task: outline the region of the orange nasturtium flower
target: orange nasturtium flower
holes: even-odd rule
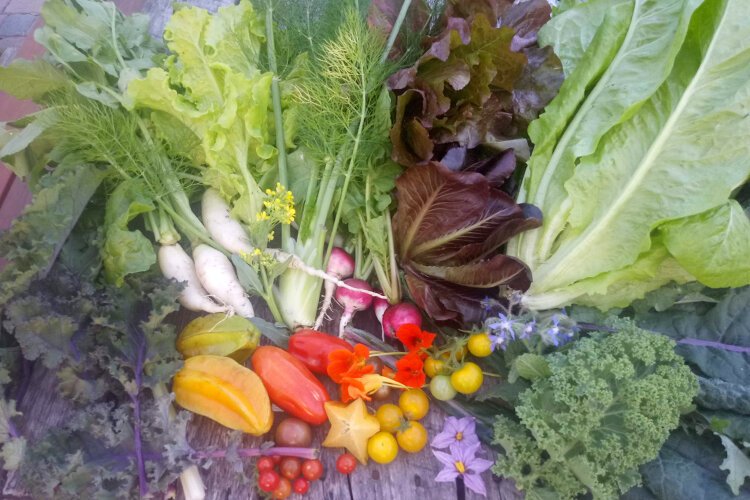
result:
[[[434,341],[436,334],[421,330],[421,328],[414,324],[404,324],[399,327],[396,333],[396,337],[401,341],[409,352],[420,351],[420,352],[431,347]]]
[[[423,370],[424,364],[418,352],[411,352],[400,359],[396,363],[397,371],[395,376],[395,380],[409,387],[420,388],[425,384],[426,376]]]
[[[345,349],[335,350],[329,354],[329,361],[327,369],[328,376],[336,383],[341,384],[346,379],[356,379],[364,375],[372,373],[374,369],[373,365],[368,365],[367,361],[370,355],[369,349],[364,344],[356,344],[351,352]]]

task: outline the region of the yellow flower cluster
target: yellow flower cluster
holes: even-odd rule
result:
[[[266,199],[263,201],[264,209],[256,215],[257,221],[269,221],[273,224],[279,223],[284,224],[290,224],[295,220],[296,212],[293,193],[277,182],[275,190],[269,189],[265,190]],[[273,239],[271,235],[268,239]]]
[[[256,248],[250,253],[241,252],[240,257],[246,262],[253,267],[257,269],[260,267],[264,267],[268,268],[276,263],[274,257],[264,252],[260,248]]]

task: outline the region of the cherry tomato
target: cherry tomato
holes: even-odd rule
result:
[[[377,357],[372,357],[367,360],[366,364],[374,367],[374,369],[373,373],[378,374],[382,373],[381,372],[383,367],[383,363],[381,359]]]
[[[258,486],[262,491],[267,492],[272,492],[279,486],[281,478],[278,473],[272,470],[261,471],[258,477]]]
[[[451,383],[451,378],[446,375],[437,375],[431,379],[429,386],[432,396],[441,401],[448,401],[452,399],[456,396],[456,392]]]
[[[398,443],[391,433],[384,431],[380,431],[371,437],[368,441],[367,448],[369,457],[379,464],[386,464],[391,462],[397,457],[398,451]]]
[[[292,484],[292,488],[295,493],[303,495],[308,492],[309,488],[309,482],[304,478],[300,477],[296,479]]]
[[[391,388],[389,386],[383,385],[372,395],[374,399],[381,401],[386,399],[390,397],[391,392]]]
[[[470,336],[467,344],[469,352],[473,355],[480,358],[489,356],[492,352],[492,343],[487,333],[478,333]]]
[[[274,466],[274,463],[271,457],[263,456],[258,459],[256,465],[258,471],[261,472],[269,470],[273,470]]]
[[[309,481],[314,481],[320,479],[324,473],[324,469],[323,465],[321,461],[317,459],[311,460],[305,460],[302,464],[301,470],[302,472],[302,476]]]
[[[293,417],[289,417],[282,421],[278,426],[275,432],[275,442],[277,446],[292,447],[309,447],[312,441],[312,433],[310,425],[299,419]]]
[[[474,363],[470,362],[466,362],[462,367],[454,372],[450,378],[451,384],[456,391],[463,394],[471,394],[475,392],[481,387],[483,380],[483,374],[480,367]]]
[[[299,458],[291,457],[285,457],[281,462],[279,466],[280,475],[290,480],[293,480],[300,476],[301,472],[301,462]]]
[[[357,465],[357,459],[350,453],[344,453],[338,457],[336,463],[336,467],[339,473],[347,475],[350,474],[356,469]]]
[[[425,374],[430,378],[434,377],[442,372],[445,368],[445,361],[431,357],[430,357],[425,360],[424,367]]]
[[[404,417],[404,413],[398,406],[389,403],[381,406],[377,409],[375,416],[379,421],[381,430],[389,432],[394,432],[401,424]]]
[[[272,455],[271,458],[273,462],[274,465],[279,465],[283,457],[279,455]]]
[[[396,435],[396,439],[400,448],[409,453],[416,453],[422,450],[426,445],[428,438],[428,434],[423,425],[415,421],[408,421],[405,425],[406,427],[399,430]]]
[[[273,490],[272,497],[273,499],[282,500],[287,498],[292,494],[292,489],[291,482],[286,478],[280,478],[280,482],[276,489]]]
[[[405,391],[399,397],[398,405],[401,409],[405,417],[410,420],[418,420],[424,417],[427,413],[429,409],[429,401],[427,395],[421,389],[413,388]]]

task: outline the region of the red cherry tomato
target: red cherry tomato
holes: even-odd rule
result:
[[[302,464],[302,476],[309,481],[313,481],[317,480],[321,478],[324,472],[324,468],[322,462],[317,459],[312,460],[305,460]]]
[[[260,473],[268,470],[273,470],[274,466],[274,462],[272,458],[267,456],[264,456],[259,458],[256,464],[257,469]]]
[[[336,463],[336,467],[339,473],[347,475],[351,473],[356,469],[357,465],[357,459],[350,453],[344,453],[338,457]]]
[[[301,477],[295,479],[292,485],[292,488],[295,493],[303,495],[308,492],[309,488],[309,482],[305,479]]]
[[[258,477],[258,485],[261,490],[265,492],[272,492],[279,486],[281,478],[275,471],[271,470],[267,470],[260,473]]]
[[[292,488],[291,483],[287,478],[280,478],[280,482],[277,488],[273,490],[272,499],[283,500],[290,496],[292,492]]]
[[[283,457],[279,455],[272,455],[271,458],[273,462],[274,465],[279,465]]]
[[[299,477],[301,473],[301,462],[299,458],[291,457],[285,457],[281,462],[279,466],[279,470],[281,475],[291,481]]]

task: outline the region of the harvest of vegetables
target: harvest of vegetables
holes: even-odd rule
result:
[[[292,495],[339,498],[332,485],[340,479],[352,500],[357,481],[418,463],[430,480],[388,490],[415,499],[453,482],[459,498],[599,499],[658,500],[750,498],[750,6],[745,0],[238,0],[213,10],[177,3],[162,33],[152,36],[146,14],[123,15],[115,1],[46,0],[35,39],[45,50],[43,57],[0,66],[0,91],[35,102],[37,109],[0,130],[0,160],[28,186],[34,198],[0,240],[0,460],[18,489],[30,498],[229,498],[205,480],[220,463],[229,463],[247,498],[286,498]],[[29,376],[36,369],[52,372],[72,417],[42,433],[28,431]],[[199,425],[221,430],[226,446],[197,440]]]

